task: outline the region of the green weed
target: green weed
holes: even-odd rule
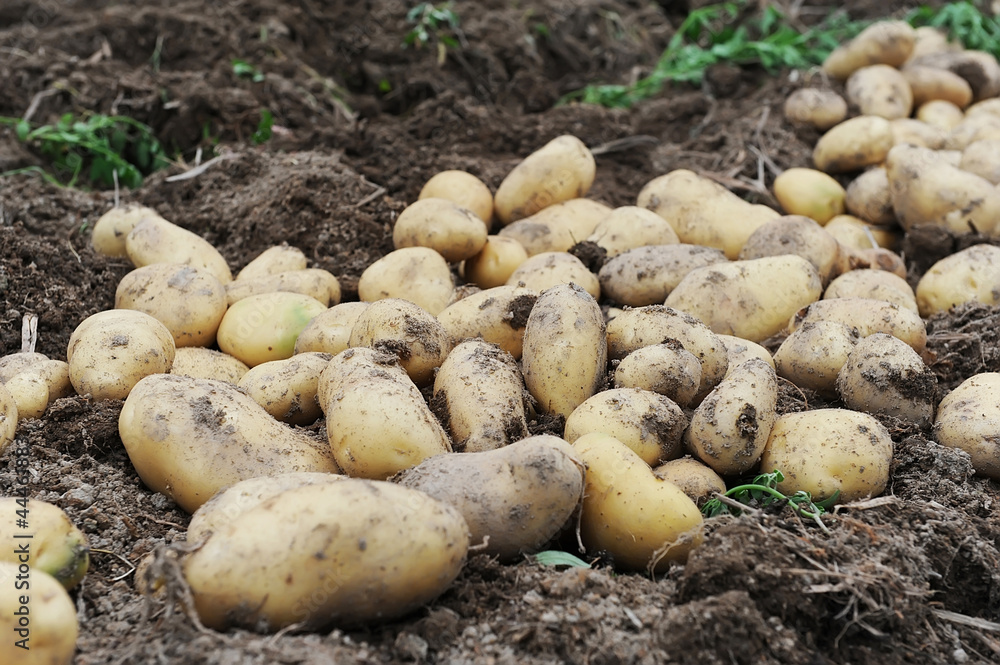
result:
[[[750,483],[742,484],[727,491],[724,496],[751,507],[762,508],[779,503],[785,503],[801,516],[815,521],[824,531],[828,531],[821,519],[821,515],[834,504],[839,496],[839,490],[829,499],[819,502],[814,502],[809,492],[800,491],[788,497],[777,489],[778,484],[784,480],[782,472],[777,469],[771,473],[757,475]],[[724,514],[740,514],[739,508],[734,507],[716,497],[706,502],[701,509],[706,518]]]
[[[261,82],[265,80],[265,76],[263,72],[253,65],[246,61],[241,59],[234,59],[231,61],[233,73],[239,78],[248,79],[256,83]]]
[[[550,550],[537,553],[533,556],[539,564],[547,566],[564,566],[586,568],[591,568],[590,564],[571,554],[566,552],[555,550]]]
[[[257,129],[252,135],[252,140],[255,145],[259,145],[269,140],[272,135],[272,128],[274,124],[273,114],[267,109],[261,109],[261,117]]]
[[[1000,22],[995,17],[984,15],[974,3],[964,0],[960,2],[950,3],[938,9],[923,6],[908,13],[906,20],[915,27],[930,26],[945,30],[952,40],[961,41],[966,48],[990,52],[995,56],[1000,57]]]
[[[457,48],[461,45],[459,41],[460,31],[460,18],[453,10],[451,1],[438,5],[428,2],[423,2],[410,9],[406,15],[407,22],[416,24],[404,37],[403,47],[412,46],[419,47],[434,42],[441,44],[449,48]]]

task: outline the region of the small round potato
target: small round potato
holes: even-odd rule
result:
[[[837,397],[836,383],[838,375],[860,338],[856,330],[838,322],[830,321],[817,321],[802,325],[787,337],[775,353],[774,360],[777,374],[800,388],[813,390],[830,400]]]
[[[856,69],[846,81],[846,92],[848,100],[859,108],[862,115],[883,117],[890,120],[909,117],[913,107],[913,94],[907,80],[899,70],[892,66],[881,64],[877,64]]]
[[[477,177],[469,173],[459,170],[446,170],[438,173],[431,177],[425,184],[418,195],[418,199],[437,198],[450,200],[461,208],[469,209],[488,227],[492,221],[494,204],[493,195],[487,186]]]
[[[641,389],[663,395],[682,407],[690,406],[698,394],[701,383],[701,363],[692,353],[684,349],[679,341],[671,339],[659,344],[655,344],[636,349],[620,361],[614,372],[614,384],[616,388],[632,388]]]
[[[837,240],[812,218],[796,214],[790,214],[768,222],[757,229],[748,239],[740,253],[739,260],[744,261],[786,255],[795,255],[806,259],[815,269],[823,285],[827,284],[838,271],[842,263],[841,248]]]
[[[455,286],[448,262],[437,252],[427,247],[410,247],[393,251],[368,266],[359,278],[358,287],[359,299],[365,302],[372,302],[386,298],[400,298],[415,303],[436,317],[451,301]]]
[[[294,354],[309,352],[321,352],[335,355],[350,347],[350,335],[357,320],[370,304],[363,302],[350,302],[338,304],[319,314],[309,321],[295,341]]]
[[[727,375],[742,363],[753,358],[760,358],[774,370],[775,363],[770,352],[761,345],[738,337],[727,335],[717,335],[723,343],[727,351],[728,363]]]
[[[74,389],[70,380],[68,363],[57,360],[42,360],[27,367],[5,381],[1,381],[14,397],[17,407],[19,419],[32,418],[40,418],[52,401],[74,394]]]
[[[74,660],[79,629],[75,604],[66,590],[57,580],[42,570],[28,567],[25,563],[0,562],[0,578],[9,589],[0,596],[0,631],[5,636],[0,642],[0,662],[21,665],[70,665]],[[16,591],[15,582],[19,578],[30,583],[30,589]],[[23,639],[23,645],[17,645]]]
[[[488,233],[486,223],[473,212],[445,198],[420,198],[401,212],[395,222],[393,229],[393,244],[396,249],[408,247],[425,247],[435,250],[449,262],[457,262],[473,257],[485,246]]]
[[[890,121],[880,116],[861,115],[847,120],[828,130],[815,145],[813,153],[813,161],[817,169],[829,173],[840,173],[860,170],[866,167],[876,165],[884,161],[893,145],[892,127]]]
[[[961,109],[951,102],[944,100],[932,100],[920,105],[915,115],[916,119],[947,132],[949,132],[962,121],[965,117]]]
[[[935,438],[942,445],[961,449],[970,454],[973,467],[977,473],[996,480],[1000,478],[1000,404],[996,397],[1000,392],[1000,373],[993,372],[977,374],[964,381],[940,402],[934,429]]]
[[[135,206],[113,208],[98,219],[93,228],[91,239],[92,246],[97,253],[109,257],[123,257],[127,256],[126,247],[126,238],[135,226],[146,217],[162,218],[156,211],[147,207]]]
[[[242,377],[250,369],[245,363],[230,355],[214,350],[201,347],[182,347],[177,349],[170,374],[199,379],[209,379],[223,381],[236,385]]]
[[[942,150],[949,141],[950,134],[946,131],[917,119],[908,118],[897,118],[890,121],[893,139],[893,145],[910,144],[934,150]]]
[[[475,293],[451,305],[438,315],[438,320],[456,342],[469,338],[478,338],[496,344],[517,359],[522,357],[524,332],[528,317],[538,297],[538,291],[516,286],[500,286]]]
[[[916,289],[916,298],[921,316],[927,317],[933,314],[947,311],[954,306],[968,302],[976,302],[992,305],[1000,303],[1000,247],[984,244],[979,244],[950,255],[934,264],[920,280]]]
[[[583,262],[575,256],[566,252],[545,252],[529,258],[516,269],[507,280],[508,286],[518,286],[540,292],[559,284],[575,283],[596,299],[600,299],[600,283],[597,276],[592,273]]]
[[[483,289],[489,289],[506,284],[511,274],[528,258],[528,254],[521,243],[513,238],[495,235],[487,236],[486,244],[477,254],[465,260],[462,267],[462,274],[465,279]]]
[[[89,548],[87,538],[63,510],[54,504],[43,501],[10,496],[0,498],[0,562],[23,563],[24,559],[18,555],[27,550],[31,568],[51,575],[68,590],[73,588],[84,578],[89,566]],[[16,524],[26,512],[29,517],[30,531]],[[30,543],[25,543],[17,534],[30,535]]]
[[[316,396],[319,376],[332,358],[331,354],[310,352],[294,355],[291,358],[263,363],[251,369],[242,377],[237,385],[276,419],[292,425],[307,425],[313,423],[323,415]]]
[[[845,190],[835,179],[823,172],[805,168],[789,168],[778,175],[774,182],[774,193],[787,215],[799,215],[807,217],[822,225],[845,210]]]
[[[785,118],[794,123],[810,125],[821,131],[825,131],[845,120],[848,112],[847,102],[842,97],[832,90],[809,88],[802,88],[794,92],[787,98],[783,107]]]
[[[715,471],[703,463],[691,457],[683,457],[666,462],[653,469],[654,475],[663,480],[672,482],[682,489],[685,494],[700,507],[716,494],[724,494],[727,490],[725,482]]]
[[[0,384],[4,383],[11,378],[28,368],[37,363],[49,360],[48,356],[44,354],[35,352],[17,352],[0,357]]]
[[[283,244],[265,250],[249,263],[238,273],[236,280],[251,279],[257,279],[284,272],[303,270],[307,268],[307,259],[300,249]]]
[[[327,309],[322,303],[308,296],[287,292],[272,292],[243,298],[228,309],[218,329],[217,337],[220,350],[238,359],[252,367],[265,362],[292,357],[297,337],[311,319]]]

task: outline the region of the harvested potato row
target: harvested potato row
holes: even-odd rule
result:
[[[365,302],[346,302],[334,306],[318,314],[309,321],[296,338],[294,349],[294,354],[309,352],[321,352],[335,355],[350,347],[350,337],[354,326],[358,319],[370,304]]]
[[[438,252],[426,247],[410,247],[396,250],[387,254],[367,267],[360,276],[358,283],[358,293],[361,301],[372,302],[386,298],[400,298],[414,303],[436,316],[450,303],[455,289],[451,271],[447,262]]]
[[[835,179],[823,172],[805,168],[788,168],[775,178],[773,187],[775,196],[787,214],[807,217],[821,225],[826,224],[829,220],[845,211],[845,190]]]
[[[228,382],[235,385],[250,369],[245,363],[230,355],[217,351],[200,347],[182,347],[177,349],[169,374],[198,379],[209,379]]]
[[[276,292],[290,292],[310,296],[326,306],[336,305],[340,302],[341,290],[339,282],[334,275],[325,270],[313,268],[279,272],[257,277],[239,278],[225,285],[226,301],[231,306],[241,300],[250,296]]]
[[[507,286],[518,286],[540,292],[557,285],[576,284],[596,300],[600,298],[600,281],[579,258],[566,252],[545,252],[530,257],[512,273],[507,282]]]
[[[327,353],[309,352],[295,355],[287,359],[267,362],[256,366],[243,375],[237,385],[274,418],[291,425],[307,425],[313,423],[323,415],[316,397],[319,377],[333,356]]]
[[[403,210],[396,219],[393,228],[393,244],[396,249],[411,247],[425,247],[435,250],[449,262],[457,262],[470,258],[479,252],[486,243],[488,232],[487,224],[473,212],[456,204],[446,198],[421,198]]]
[[[249,280],[258,279],[286,272],[302,270],[307,269],[307,260],[303,252],[299,249],[286,244],[270,247],[248,263],[236,276],[235,280]]]
[[[0,643],[0,662],[30,665],[70,665],[74,659],[79,629],[75,604],[66,590],[57,580],[42,570],[34,569],[30,570],[30,594],[14,592],[14,580],[28,568],[25,564],[2,561],[0,565],[0,577],[11,590],[0,595],[0,629],[6,637]],[[20,621],[26,613],[30,616],[27,626]]]
[[[461,267],[461,274],[465,280],[478,286],[483,289],[488,289],[505,285],[513,272],[528,258],[528,254],[521,243],[515,239],[496,235],[487,236],[486,244],[477,254],[465,260]]]
[[[522,357],[524,332],[528,318],[538,296],[537,291],[515,286],[500,286],[476,293],[449,306],[437,316],[438,320],[454,341],[479,337],[488,342],[494,343],[517,359]]]
[[[418,195],[418,200],[430,198],[438,198],[450,200],[458,206],[469,210],[474,213],[488,228],[492,220],[494,206],[493,195],[485,183],[472,174],[459,170],[448,170],[437,173],[426,182]]]
[[[91,238],[92,247],[99,254],[110,257],[127,257],[126,239],[129,234],[139,222],[148,217],[163,219],[155,210],[142,206],[127,206],[113,208],[98,219],[93,228]]]
[[[685,408],[691,405],[698,393],[701,383],[701,362],[676,340],[670,339],[662,343],[642,347],[631,352],[620,361],[614,371],[613,383],[616,388],[636,388],[659,394]]]
[[[138,268],[158,263],[186,264],[199,271],[207,272],[224,284],[232,281],[232,275],[229,267],[224,258],[210,243],[200,236],[159,217],[146,216],[142,218],[127,235],[125,241],[126,252],[131,262]]]
[[[653,245],[628,249],[607,260],[600,269],[598,276],[601,292],[606,297],[620,304],[636,307],[663,303],[665,299],[687,274],[696,268],[723,263],[728,260],[721,250],[695,245],[679,244]]]
[[[936,313],[945,312],[957,305],[972,302],[994,305],[1000,303],[1000,247],[980,243],[950,255],[935,263],[921,278],[916,289],[916,300],[921,316],[928,317]]]
[[[297,338],[310,320],[328,309],[323,303],[309,296],[288,292],[271,292],[246,297],[229,307],[222,319],[217,332],[217,340],[220,350],[236,358],[251,367],[270,361],[286,359],[292,356]]]
[[[942,445],[961,449],[970,454],[973,467],[977,473],[992,479],[1000,479],[1000,443],[996,437],[1000,429],[1000,405],[996,398],[1000,391],[1000,372],[978,374],[968,378],[941,400],[934,426],[935,439]]]

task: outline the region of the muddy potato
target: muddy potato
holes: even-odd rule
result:
[[[887,301],[865,298],[838,298],[818,301],[797,312],[789,322],[788,329],[790,333],[806,323],[818,321],[834,321],[856,329],[862,338],[878,332],[890,334],[902,340],[920,354],[926,346],[927,336],[925,324],[918,314],[908,309]]]
[[[422,198],[405,208],[396,219],[393,228],[393,244],[396,249],[411,247],[425,247],[435,250],[449,262],[457,262],[470,258],[479,252],[485,245],[488,233],[487,224],[472,211],[459,206],[447,198]]]
[[[630,448],[610,435],[600,432],[593,432],[578,439],[572,446],[587,466],[585,494],[580,522],[580,533],[585,547],[592,552],[604,550],[612,554],[617,569],[662,572],[673,562],[684,563],[690,551],[702,541],[702,516],[694,502],[675,484],[656,477],[649,466]]]
[[[415,303],[436,317],[450,302],[454,291],[454,283],[449,265],[442,256],[432,249],[421,247],[396,249],[367,267],[359,278],[358,293],[361,301],[372,302],[386,298],[400,298]]]
[[[468,526],[458,510],[417,491],[389,483],[345,478],[336,482],[307,485],[283,491],[216,529],[205,543],[181,562],[199,617],[206,626],[220,630],[233,626],[274,630],[294,624],[305,629],[328,628],[332,625],[365,624],[401,616],[434,599],[449,586],[463,567],[469,544]]]
[[[844,273],[831,282],[824,293],[823,299],[858,297],[883,300],[893,303],[916,312],[918,308],[914,292],[905,279],[893,273],[882,270],[872,269],[858,269]]]
[[[294,350],[294,354],[309,352],[322,352],[336,355],[350,346],[350,335],[357,320],[370,304],[363,302],[349,302],[336,305],[318,314],[309,321],[296,339]]]
[[[727,375],[739,365],[748,360],[755,358],[761,359],[774,370],[775,364],[771,354],[767,349],[760,345],[745,339],[729,335],[717,335],[726,348],[728,363]]]
[[[880,495],[887,487],[892,456],[892,441],[886,428],[871,415],[844,409],[817,409],[808,411],[781,415],[774,424],[760,463],[761,470],[781,470],[785,480],[778,485],[778,490],[787,495],[802,491],[809,492],[815,502],[832,498],[839,491],[837,503],[846,503]]]
[[[716,494],[724,494],[726,490],[726,485],[723,479],[707,465],[691,457],[683,457],[666,462],[654,468],[653,472],[656,477],[676,484],[699,508]]]
[[[1000,138],[995,139],[979,140],[967,145],[962,154],[962,158],[959,164],[960,169],[977,175],[996,185],[1000,184]]]
[[[689,407],[698,395],[701,384],[701,363],[695,356],[675,340],[667,340],[663,343],[646,346],[635,350],[620,361],[614,371],[613,381],[616,388],[632,388],[641,389],[663,395],[682,407]]]
[[[941,400],[933,430],[936,441],[942,445],[962,449],[970,454],[973,467],[977,473],[993,479],[1000,479],[1000,402],[995,398],[1000,392],[1000,373],[990,372],[975,375],[967,379]]]
[[[126,238],[135,226],[146,217],[163,218],[153,209],[141,206],[114,207],[98,219],[93,228],[91,239],[92,248],[99,254],[111,257],[126,257]]]
[[[585,196],[593,183],[596,173],[596,161],[584,143],[574,136],[564,135],[556,138],[524,159],[504,178],[494,197],[494,211],[500,222],[504,225],[531,215],[549,206],[566,200]]]
[[[679,457],[682,451],[683,434],[689,422],[678,404],[661,394],[637,388],[618,388],[599,392],[579,405],[565,421],[564,438],[571,444],[588,433],[601,432],[612,436],[635,452],[646,464],[653,465]]]
[[[847,120],[835,126],[825,133],[815,145],[812,157],[816,168],[827,173],[841,173],[860,170],[883,162],[893,145],[892,125],[888,120],[879,116],[861,115]]]
[[[500,448],[528,436],[525,400],[525,389],[521,373],[514,358],[507,352],[495,345],[479,339],[470,339],[456,346],[444,361],[434,380],[434,388],[431,406],[450,433],[454,450],[458,452],[478,452]]]
[[[728,262],[725,255],[719,250],[698,245],[682,244],[644,246],[626,250],[604,263],[599,272],[598,277],[602,294],[617,303],[635,307],[662,303],[669,294],[686,275],[696,268]]]
[[[1000,94],[1000,65],[992,54],[981,51],[959,49],[942,52],[932,53],[913,60],[909,65],[918,66],[926,66],[948,70],[962,77],[972,88],[974,102],[996,97]]]
[[[892,206],[891,194],[887,175],[884,167],[874,167],[857,176],[848,186],[845,193],[845,207],[849,213],[871,224],[878,225],[891,225],[896,224],[895,212]]]
[[[289,292],[310,296],[326,306],[335,305],[340,302],[341,290],[339,282],[333,274],[321,269],[301,269],[248,278],[240,278],[225,285],[226,300],[230,306],[241,300],[250,296],[276,292]]]
[[[808,217],[821,225],[827,222],[833,217],[844,212],[845,207],[845,189],[830,176],[823,172],[805,168],[789,168],[778,175],[774,183],[774,193],[787,215],[798,215]]]
[[[31,365],[7,380],[4,384],[14,397],[17,404],[19,419],[39,418],[50,404],[57,399],[72,395],[74,391],[69,374],[69,364],[58,360],[43,360]]]
[[[248,280],[257,279],[285,272],[303,270],[307,268],[307,260],[303,252],[299,249],[285,244],[274,246],[264,251],[246,265],[236,276],[236,280]]]
[[[908,144],[923,147],[934,150],[942,150],[949,140],[949,132],[917,119],[909,118],[898,118],[891,121],[891,127],[893,139],[893,145]]]
[[[127,256],[137,268],[157,263],[185,264],[199,271],[207,272],[224,284],[233,280],[229,266],[218,250],[202,237],[190,231],[158,217],[144,217],[128,234],[125,241]]]
[[[426,182],[418,195],[418,199],[437,198],[450,200],[458,206],[470,210],[488,227],[493,217],[493,195],[488,187],[477,177],[469,173],[459,170],[448,170],[437,173]]]
[[[928,102],[936,100],[944,100],[952,103],[961,108],[965,108],[971,103],[973,95],[971,86],[960,76],[950,71],[932,67],[915,65],[902,68],[901,73],[909,86],[912,94],[914,108],[918,108]]]
[[[172,335],[165,325],[147,314],[132,310],[109,310],[92,315],[79,324],[70,337],[67,352],[70,380],[76,392],[81,395],[91,395],[95,400],[124,399],[142,377],[170,371],[176,349]]]
[[[476,293],[451,305],[438,315],[438,320],[454,341],[478,337],[495,344],[509,353],[516,359],[520,359],[522,354],[524,331],[528,317],[537,299],[538,291],[517,286],[499,286]]]
[[[32,570],[40,570],[50,575],[67,589],[71,589],[83,579],[89,567],[89,548],[87,538],[63,510],[54,504],[34,499],[24,500],[12,496],[0,498],[0,561],[12,563],[24,562],[18,555],[26,550]],[[17,522],[26,514],[30,528],[17,527]],[[30,540],[17,538],[18,534],[31,534]]]
[[[322,303],[308,296],[289,292],[272,292],[247,297],[235,303],[226,311],[217,333],[217,339],[220,350],[253,367],[262,363],[292,357],[297,337],[313,317],[328,309]]]
[[[335,458],[348,476],[376,479],[384,479],[397,472],[415,465],[434,455],[452,451],[451,443],[446,432],[430,410],[419,390],[399,364],[395,355],[368,348],[350,348],[334,357],[320,376],[318,387],[318,399],[327,419],[327,437]]]
[[[816,321],[804,324],[789,335],[775,352],[774,361],[777,375],[788,380],[798,387],[815,391],[827,399],[835,399],[838,395],[836,384],[838,375],[860,338],[856,330],[842,323],[833,321]]]
[[[846,93],[849,102],[858,107],[862,115],[883,117],[890,120],[909,117],[913,106],[913,93],[907,80],[899,70],[892,66],[879,64],[858,68],[846,80]]]
[[[549,206],[531,216],[515,221],[500,230],[499,237],[512,238],[518,241],[524,248],[529,257],[546,252],[564,252],[591,235],[598,224],[610,215],[612,209],[603,204],[588,199],[578,198]]]
[[[845,120],[848,112],[847,102],[838,94],[831,90],[812,88],[803,88],[793,92],[786,100],[783,107],[785,118],[793,123],[810,125],[821,131],[825,131]]]
[[[762,225],[749,237],[738,257],[741,261],[786,255],[796,255],[809,261],[816,270],[823,286],[834,276],[841,270],[844,259],[840,245],[834,237],[825,231],[821,225],[809,217],[798,215],[787,215]]]
[[[906,21],[879,21],[869,26],[848,42],[839,46],[827,57],[822,66],[823,70],[834,78],[845,80],[857,70],[870,65],[881,64],[898,67],[904,64],[912,53],[916,40],[915,30]]]
[[[937,379],[933,372],[913,349],[893,336],[882,333],[876,333],[858,341],[837,377],[837,389],[845,405],[850,409],[877,415],[889,415],[922,426],[932,423],[936,396]]]
[[[963,120],[965,116],[960,108],[945,100],[933,100],[920,105],[915,114],[916,119],[947,132],[949,132]]]
[[[70,665],[74,660],[79,629],[75,604],[68,593],[51,575],[36,569],[29,570],[27,564],[0,562],[0,583],[6,591],[0,595],[0,631],[5,637],[0,643],[0,662],[21,665]],[[23,576],[29,576],[30,589],[15,586],[24,582]]]
[[[512,561],[524,554],[536,551],[552,539],[567,523],[580,506],[584,487],[584,463],[566,441],[550,434],[526,438],[494,450],[435,456],[395,476],[392,481],[422,493],[459,509],[469,527],[471,544],[486,544],[478,553],[497,557],[502,561]]]
[[[623,206],[615,209],[594,228],[593,233],[586,239],[605,250],[607,257],[611,258],[631,249],[647,246],[676,244],[680,242],[676,233],[667,221],[652,211],[636,206]]]
[[[992,305],[1000,304],[1000,247],[980,243],[937,261],[921,278],[916,289],[916,299],[921,316],[927,317],[940,312],[945,312],[957,305],[969,302],[976,302]]]
[[[530,257],[512,273],[507,282],[508,286],[518,286],[540,292],[557,285],[574,283],[579,286],[595,299],[600,299],[600,284],[597,276],[589,270],[585,264],[575,256],[566,252],[546,252]]]
[[[198,379],[209,379],[228,382],[235,385],[250,369],[245,363],[230,355],[215,350],[199,347],[182,347],[176,351],[170,374]]]
[[[182,264],[155,263],[132,271],[123,277],[116,290],[114,306],[118,309],[128,309],[144,312],[162,322],[172,334],[176,346],[211,346],[215,341],[216,333],[227,308],[227,288],[211,274]]]
[[[511,274],[528,258],[528,254],[521,243],[515,239],[496,235],[492,235],[487,238],[486,244],[477,254],[465,260],[462,266],[462,274],[465,279],[483,289],[488,289],[505,285]]]
[[[951,150],[962,151],[971,144],[978,141],[1000,139],[1000,117],[986,114],[968,116],[950,130],[942,147]]]
[[[249,370],[236,385],[276,419],[291,425],[307,425],[313,423],[323,415],[316,397],[319,376],[332,357],[329,353],[310,353],[295,354],[291,358],[263,363]]]
[[[18,421],[17,405],[13,395],[9,392],[4,385],[0,384],[0,453],[4,452],[14,439],[16,432]]]

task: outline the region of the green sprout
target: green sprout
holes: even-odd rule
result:
[[[539,564],[547,566],[563,566],[585,568],[591,568],[590,564],[571,554],[566,552],[555,550],[550,550],[537,553],[533,556]]]
[[[423,2],[410,9],[406,15],[406,21],[416,25],[405,35],[403,47],[412,46],[420,47],[433,41],[451,48],[458,48],[460,44],[455,35],[461,37],[459,16],[452,10],[453,2],[446,2],[439,5],[435,5],[429,2]],[[453,34],[443,34],[447,31]]]
[[[261,82],[265,80],[265,76],[263,72],[245,60],[238,59],[231,60],[233,72],[238,78],[244,79],[248,79],[256,83]]]
[[[840,494],[839,489],[829,498],[819,502],[813,501],[811,494],[801,490],[790,496],[784,494],[777,489],[778,484],[784,481],[784,474],[776,469],[772,472],[758,475],[750,483],[742,484],[727,491],[723,496],[750,507],[762,508],[780,503],[786,504],[795,512],[801,516],[815,521],[824,532],[830,532],[820,518],[837,500]],[[716,497],[706,502],[700,511],[707,517],[713,517],[723,514],[741,515],[741,510]]]
[[[271,139],[274,122],[273,114],[267,109],[261,109],[261,118],[259,122],[257,130],[252,135],[252,140],[255,145],[259,145]]]

